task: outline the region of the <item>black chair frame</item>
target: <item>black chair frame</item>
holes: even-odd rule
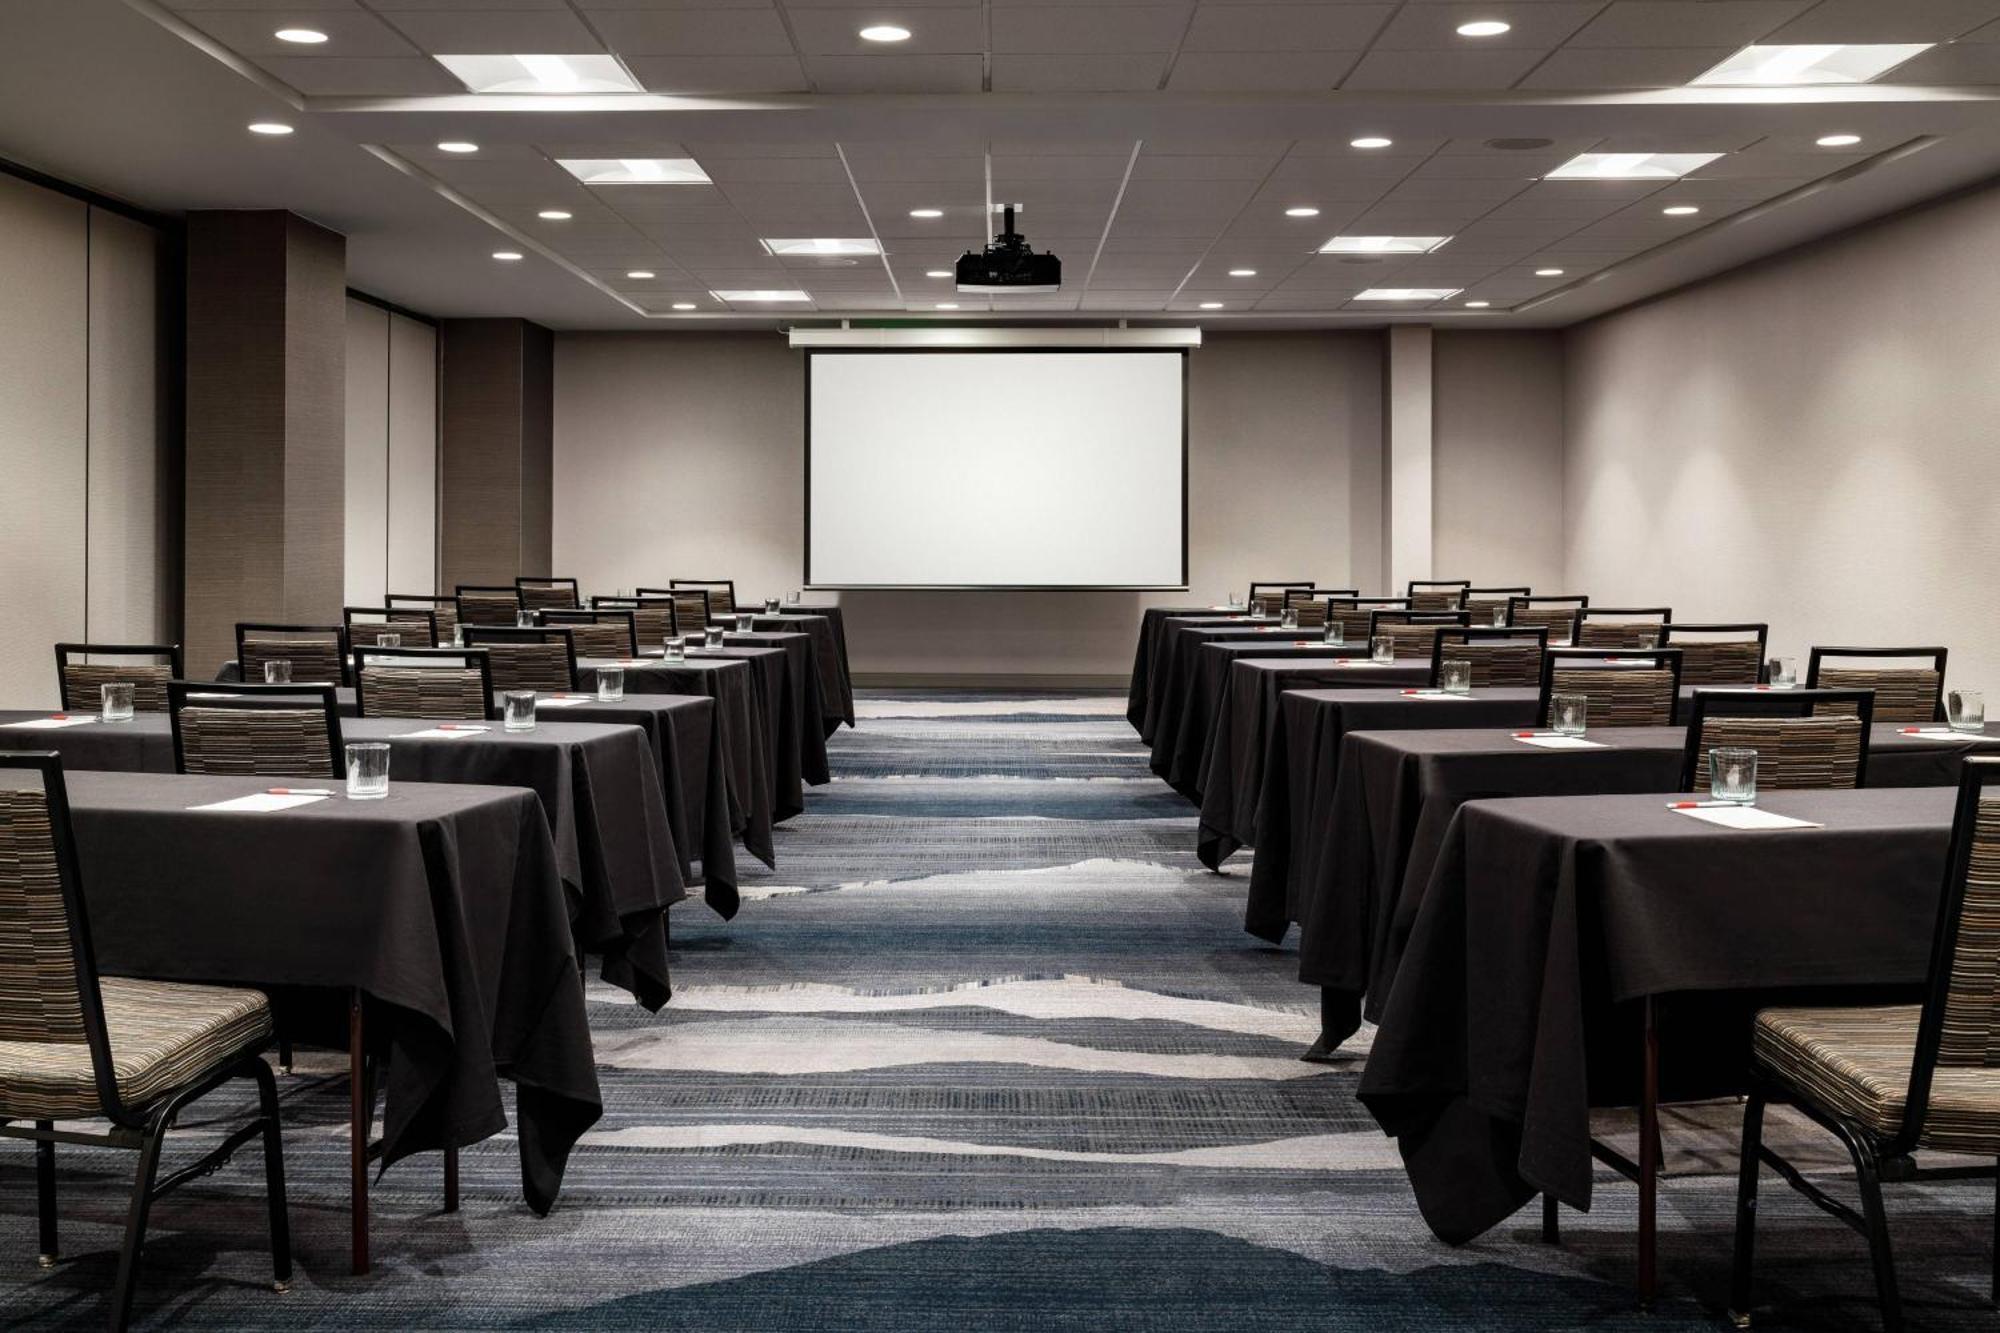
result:
[[[465,627],[465,639],[467,648],[475,647],[482,643],[522,643],[560,641],[564,647],[572,689],[577,675],[577,658],[573,637],[568,629],[554,627],[510,628],[476,625]]]
[[[1693,792],[1702,742],[1703,722],[1710,717],[1813,717],[1821,704],[1852,705],[1860,723],[1861,739],[1855,786],[1865,787],[1870,731],[1873,724],[1873,692],[1865,689],[1802,689],[1777,691],[1749,688],[1699,687],[1693,693],[1686,716],[1687,734],[1679,791]]]
[[[1641,622],[1648,617],[1657,617],[1659,634],[1653,647],[1665,647],[1666,628],[1672,620],[1672,609],[1668,607],[1585,607],[1579,608],[1574,622],[1576,634],[1580,637],[1585,623],[1593,617],[1617,618],[1622,617],[1634,622]]]
[[[344,742],[337,701],[337,686],[314,683],[282,685],[171,680],[167,687],[175,773],[186,773],[180,713],[193,695],[198,706],[253,710],[321,708],[326,722],[330,751],[329,777],[345,773]]]
[[[738,608],[736,589],[733,579],[690,579],[670,578],[669,582],[670,590],[686,591],[699,589],[705,592],[711,589],[726,589],[732,609]],[[712,613],[712,604],[709,608]]]
[[[345,625],[283,624],[260,622],[237,622],[235,628],[236,658],[240,672],[247,677],[247,669],[243,669],[245,633],[325,634],[330,633],[336,635],[338,660],[344,665],[348,657],[349,642]],[[333,683],[344,684],[349,683],[343,680]]]
[[[1690,623],[1668,621],[1661,647],[1672,647],[1675,633],[1702,634],[1754,634],[1757,644],[1758,684],[1768,683],[1768,663],[1767,659],[1769,624],[1760,622],[1730,622]]]
[[[1810,649],[1806,685],[1810,688],[1817,687],[1824,658],[1855,658],[1870,659],[1893,658],[1929,658],[1939,680],[1933,715],[1935,721],[1945,721],[1944,699],[1948,648],[1933,645],[1893,647],[1815,646]]]
[[[512,585],[471,585],[461,584],[456,586],[452,600],[459,624],[468,627],[473,623],[467,620],[463,598],[467,593],[482,593],[505,594],[513,598],[517,614],[523,608],[520,599],[518,586]]]
[[[580,608],[583,603],[580,593],[578,580],[574,578],[555,577],[517,576],[513,583],[518,601],[522,592],[529,587],[542,588],[567,588],[572,597],[573,608]]]
[[[633,596],[597,595],[590,599],[592,610],[625,611],[636,612],[643,609],[656,608],[664,609],[668,614],[671,634],[681,634],[677,602],[671,595],[637,595]],[[634,618],[636,635],[636,614]]]
[[[540,622],[544,627],[555,628],[572,624],[601,624],[622,625],[626,632],[626,656],[635,658],[639,653],[636,618],[632,611],[593,607],[571,609],[551,608],[541,611]]]
[[[274,1075],[260,1052],[250,1052],[149,1104],[127,1105],[120,1096],[115,1075],[61,761],[55,752],[30,751],[0,755],[0,770],[31,771],[39,775],[53,835],[60,888],[68,925],[84,1031],[92,1062],[97,1095],[110,1129],[102,1133],[56,1127],[54,1121],[0,1122],[0,1137],[35,1143],[39,1256],[42,1267],[54,1267],[59,1253],[55,1145],[136,1150],[139,1157],[110,1304],[109,1326],[116,1332],[129,1323],[145,1232],[152,1203],[182,1186],[216,1172],[253,1138],[263,1139],[270,1240],[276,1290],[287,1290],[293,1273],[278,1100]],[[184,1108],[229,1081],[249,1077],[257,1085],[259,1112],[254,1121],[233,1131],[197,1161],[161,1177],[160,1164],[165,1137]]]
[[[475,669],[480,673],[483,696],[486,700],[485,716],[489,721],[498,718],[499,710],[495,707],[489,655],[485,650],[468,648],[391,648],[375,646],[359,646],[351,650],[357,717],[368,717],[367,690],[363,670],[371,662],[390,664],[400,661],[409,662],[421,669]]]
[[[1670,709],[1669,726],[1678,722],[1681,666],[1681,650],[1668,648],[1630,649],[1551,647],[1544,650],[1537,708],[1537,727],[1548,727],[1554,673],[1564,663],[1599,662],[1602,666],[1591,668],[1609,672],[1631,669],[1669,669],[1672,677],[1672,702]]]
[[[63,642],[54,645],[55,660],[58,670],[59,706],[65,712],[78,705],[70,698],[66,667],[71,656],[107,655],[167,657],[171,678],[184,678],[184,660],[181,646],[177,644],[102,644]]]
[[[344,606],[342,610],[343,626],[349,651],[355,646],[356,616],[382,616],[380,623],[370,620],[358,622],[363,629],[378,632],[396,633],[398,624],[422,623],[429,629],[430,644],[413,646],[438,646],[438,629],[436,611],[413,608],[397,608],[387,605],[380,607]],[[398,615],[403,618],[400,622],[393,618]]]
[[[676,607],[675,622],[678,631],[683,634],[692,634],[701,632],[716,613],[707,587],[681,587],[675,586],[668,589],[640,587],[635,590],[639,597],[671,597],[698,593],[701,597],[703,620],[702,626],[691,629],[680,624],[679,611]],[[671,581],[677,584],[681,581]]]
[[[1437,688],[1446,656],[1445,644],[1454,643],[1533,641],[1540,653],[1547,654],[1547,626],[1504,627],[1476,626],[1461,623],[1458,627],[1440,629],[1434,637],[1429,681],[1432,688]],[[1458,614],[1470,616],[1466,611]]]
[[[1413,601],[1420,591],[1458,590],[1462,607],[1465,593],[1471,588],[1470,580],[1421,580],[1411,579],[1406,584],[1405,597]]]

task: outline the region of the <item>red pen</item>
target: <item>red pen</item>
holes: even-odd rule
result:
[[[63,721],[68,720],[68,715],[63,713],[60,713],[52,715],[50,720]]]
[[[1537,733],[1529,731],[1523,731],[1514,733],[1514,738],[1529,739],[1536,738]]]
[[[278,796],[304,795],[321,796],[329,796],[333,794],[330,789],[309,789],[274,787],[267,790],[267,794]]]

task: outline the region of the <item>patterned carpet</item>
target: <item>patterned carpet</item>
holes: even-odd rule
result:
[[[1245,857],[1213,877],[1194,861],[1194,811],[1146,772],[1145,755],[1112,697],[874,694],[832,745],[836,781],[779,833],[779,871],[748,879],[742,916],[725,925],[692,902],[674,911],[676,998],[654,1017],[600,986],[589,995],[608,1113],[574,1158],[562,1203],[544,1220],[521,1205],[513,1144],[503,1137],[464,1155],[465,1208],[440,1216],[434,1159],[392,1169],[376,1194],[376,1273],[346,1275],[344,1087],[326,1068],[284,1080],[299,1280],[285,1297],[267,1291],[256,1171],[247,1157],[156,1210],[139,1305],[155,1326],[266,1328],[856,1329],[1479,1330],[1713,1328],[1727,1277],[1736,1108],[1670,1117],[1661,1306],[1642,1316],[1629,1297],[1634,1191],[1607,1176],[1592,1216],[1568,1216],[1563,1247],[1543,1247],[1527,1214],[1461,1251],[1435,1243],[1416,1215],[1394,1151],[1353,1099],[1359,1061],[1329,1068],[1297,1061],[1314,1032],[1315,998],[1296,983],[1292,950],[1263,948],[1240,930]],[[65,1263],[49,1275],[36,1270],[30,1154],[0,1146],[0,1327],[37,1329],[99,1326],[130,1159],[64,1149]],[[1770,1180],[1760,1254],[1765,1327],[1874,1328],[1869,1270],[1860,1241]],[[1991,1242],[1991,1193],[1979,1187],[1902,1188],[1891,1201],[1914,1325],[1991,1329],[1983,1300]],[[1785,1127],[1832,1166],[1831,1145]],[[209,1133],[192,1122],[183,1150]]]

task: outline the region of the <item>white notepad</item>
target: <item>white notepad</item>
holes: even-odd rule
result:
[[[436,727],[402,734],[402,738],[423,738],[464,739],[483,734],[488,728],[481,726],[468,726]]]
[[[537,701],[537,709],[577,707],[594,701],[594,696],[574,695],[558,697],[539,697]]]
[[[1823,827],[1817,823],[1779,814],[1752,806],[1732,806],[1701,808],[1677,808],[1674,812],[1722,827],[1743,830],[1775,830]]]
[[[90,724],[99,720],[92,716],[65,716],[40,718],[4,724],[10,729],[44,730],[64,728]]]
[[[1954,730],[1947,726],[1901,727],[1898,734],[1912,739],[1921,740],[1953,741],[1973,743],[1983,740],[1994,740],[1999,738],[1990,737],[1978,732],[1963,732]]]
[[[197,811],[250,812],[271,812],[287,810],[328,799],[325,795],[312,794],[278,795],[266,792],[252,794],[188,808]]]
[[[1399,697],[1415,700],[1431,701],[1469,700],[1469,695],[1452,693],[1441,690],[1421,689],[1402,690]]]
[[[1606,748],[1602,742],[1592,741],[1582,737],[1554,734],[1537,734],[1535,735],[1517,735],[1513,737],[1517,742],[1541,748],[1555,750],[1574,750],[1594,748]]]

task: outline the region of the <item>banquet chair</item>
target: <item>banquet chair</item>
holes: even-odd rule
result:
[[[421,648],[390,648],[361,646],[351,650],[357,711],[359,717],[391,717],[470,721],[488,721],[494,716],[492,675],[486,649]]]
[[[184,675],[182,651],[179,645],[147,645],[59,643],[54,646],[58,675],[59,703],[63,710],[92,708],[101,705],[101,686],[116,683],[130,683],[133,687],[133,706],[136,711],[163,713],[167,711],[166,683]],[[71,661],[75,657],[101,658],[105,657],[162,658],[166,661],[119,663],[99,661]]]
[[[1473,688],[1537,688],[1540,683],[1542,657],[1546,649],[1547,627],[1507,627],[1443,626],[1434,634],[1430,680],[1431,688],[1439,687],[1445,660],[1467,661]]]
[[[638,654],[638,643],[635,614],[631,611],[603,609],[552,609],[542,612],[542,621],[545,626],[570,630],[579,657],[630,659]]]
[[[456,617],[459,624],[466,627],[477,625],[516,627],[518,612],[524,608],[517,589],[511,586],[459,585],[456,589]]]
[[[731,615],[736,613],[737,606],[736,593],[733,580],[674,579],[670,579],[670,590],[703,590],[707,592],[710,612],[715,615]]]
[[[1746,622],[1742,623],[1668,623],[1663,647],[1678,647],[1683,653],[1682,686],[1753,686],[1764,682],[1768,624]]]
[[[0,988],[0,1137],[34,1142],[39,1258],[44,1269],[56,1266],[59,1253],[56,1145],[133,1150],[139,1154],[109,1306],[109,1328],[121,1331],[130,1320],[149,1215],[154,1200],[218,1170],[250,1140],[262,1138],[274,1288],[286,1291],[292,1270],[279,1107],[273,1073],[261,1054],[273,1031],[270,1002],[254,989],[104,976],[97,967],[61,761],[53,752],[0,754],[0,950],[10,980]],[[185,1107],[238,1078],[255,1082],[257,1114],[245,1125],[204,1124],[199,1137],[221,1137],[199,1160],[160,1177],[163,1144]],[[103,1130],[62,1122],[108,1120]]]
[[[1552,693],[1582,694],[1587,699],[1587,726],[1650,727],[1675,725],[1681,666],[1679,649],[1622,650],[1616,659],[1607,659],[1602,649],[1551,647],[1543,655],[1536,726],[1549,726]]]
[[[1394,656],[1432,659],[1438,633],[1445,628],[1467,628],[1469,614],[1463,611],[1423,612],[1402,608],[1376,609],[1371,613],[1368,634],[1370,640],[1378,636],[1387,636],[1393,641]]]
[[[1284,609],[1294,613],[1298,627],[1302,629],[1322,629],[1328,621],[1328,601],[1309,598],[1290,601]]]
[[[680,634],[676,600],[671,596],[596,596],[591,599],[593,609],[627,611],[633,616],[635,636],[639,643],[661,646],[666,638]]]
[[[1903,1317],[1881,1184],[1993,1177],[2000,1152],[2000,956],[1994,948],[1995,923],[2000,920],[2000,800],[1984,799],[2000,778],[2000,759],[1969,757],[1963,763],[1924,993],[1919,1004],[1855,1007],[1781,1007],[1758,1012],[1752,1029],[1750,1090],[1742,1130],[1730,1312],[1736,1327],[1750,1327],[1757,1197],[1761,1167],[1767,1165],[1820,1208],[1868,1238],[1884,1330],[1900,1333]],[[1790,1105],[1840,1140],[1852,1159],[1861,1208],[1832,1197],[1762,1139],[1767,1105]],[[1925,1150],[1983,1158],[1979,1165],[1920,1166],[1914,1158]],[[1989,1276],[1989,1299],[2000,1305],[2000,1249]]]
[[[517,577],[514,583],[521,608],[532,610],[564,608],[574,609],[581,605],[578,581],[573,578],[533,577]]]
[[[439,628],[434,610],[385,606],[381,607],[343,607],[343,626],[348,646],[364,642],[375,647],[378,635],[386,633],[400,635],[402,646],[426,648],[438,646]]]
[[[429,594],[385,594],[384,603],[391,611],[398,612],[417,610],[426,611],[432,615],[437,647],[452,642],[459,623],[456,596]]]
[[[1574,645],[1581,647],[1624,649],[1646,649],[1664,647],[1666,625],[1671,619],[1671,607],[1621,608],[1585,607],[1578,610]]]
[[[492,689],[499,691],[527,690],[563,693],[575,688],[576,652],[572,627],[513,628],[473,626],[465,630],[466,647],[483,647],[488,651]]]
[[[1709,754],[1714,747],[1747,747],[1757,752],[1756,781],[1757,790],[1850,789],[1864,786],[1873,701],[1867,690],[1803,689],[1779,692],[1744,689],[1696,689],[1688,706],[1687,735],[1679,790],[1690,792],[1706,791],[1710,778]]]
[[[346,631],[344,625],[292,625],[238,622],[236,628],[237,660],[242,681],[260,684],[264,679],[264,663],[275,660],[290,660],[292,682],[342,684],[347,645]]]
[[[1278,580],[1274,581],[1251,581],[1245,605],[1254,608],[1260,597],[1275,596],[1281,599],[1296,591],[1312,593],[1316,590],[1316,582],[1312,580]]]
[[[175,679],[166,687],[176,773],[336,778],[344,775],[344,746],[334,687],[330,682],[277,685],[233,683],[195,683]]]
[[[1294,598],[1302,594],[1310,597],[1314,590],[1308,587],[1267,590],[1254,594],[1247,604],[1250,614],[1265,617],[1277,617],[1288,606],[1294,604]]]
[[[1467,588],[1462,596],[1462,608],[1470,612],[1473,625],[1491,627],[1504,626],[1509,604],[1512,598],[1529,596],[1532,591],[1530,586]]]
[[[1410,580],[1405,591],[1413,611],[1454,611],[1463,609],[1466,590],[1470,588],[1470,580]]]
[[[1374,615],[1379,611],[1406,611],[1410,610],[1407,598],[1387,598],[1335,597],[1328,599],[1328,622],[1339,626],[1343,639],[1350,642],[1363,641],[1369,636]]]
[[[1587,595],[1521,595],[1509,596],[1507,610],[1507,625],[1512,626],[1544,626],[1548,628],[1551,644],[1573,643],[1580,612],[1588,607]]]
[[[1810,649],[1806,686],[1874,690],[1877,719],[1886,723],[1928,723],[1944,719],[1944,689],[1947,649],[1943,647],[1814,647]],[[1897,659],[1929,660],[1927,667],[1843,667],[1826,665],[1826,659],[1892,660]]]
[[[674,602],[676,622],[680,633],[686,635],[700,635],[710,623],[711,612],[720,613],[713,605],[709,591],[704,588],[678,588],[666,589],[641,587],[636,590],[641,598],[666,596]]]

